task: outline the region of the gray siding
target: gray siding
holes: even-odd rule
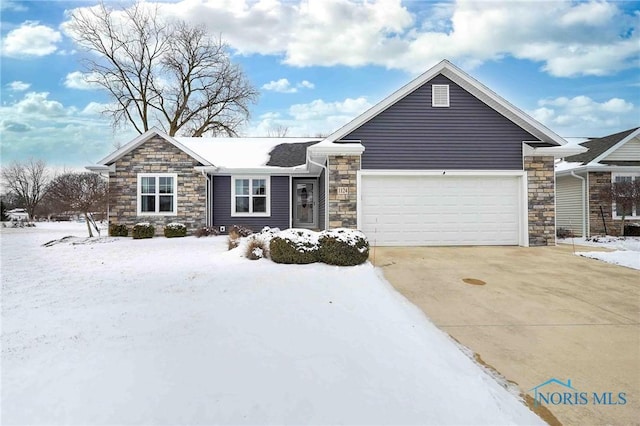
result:
[[[556,224],[557,228],[562,228],[571,230],[575,235],[581,237],[583,232],[584,214],[585,209],[583,205],[584,201],[582,191],[582,181],[572,176],[562,176],[557,178],[556,183],[556,211],[557,209]]]
[[[274,227],[285,229],[289,228],[290,206],[289,196],[290,192],[289,187],[289,176],[272,176],[270,186],[271,195],[270,198],[270,217],[231,217],[231,176],[213,176],[213,226],[218,227],[224,225],[227,229],[234,224],[243,226],[258,231],[265,226]]]
[[[325,219],[326,203],[326,196],[325,185],[326,174],[324,168],[319,176],[318,183],[319,193],[318,200],[318,227],[323,231],[326,227]]]
[[[522,140],[538,140],[444,76],[438,75],[342,139],[361,140],[365,148],[362,158],[362,169],[522,169]],[[431,84],[450,84],[450,107],[434,109],[431,105]]]

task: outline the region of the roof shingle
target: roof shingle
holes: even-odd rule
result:
[[[586,164],[592,161],[616,144],[638,129],[637,127],[625,131],[599,138],[595,138],[579,144],[589,149],[586,152],[568,157],[564,158],[566,162],[579,162],[583,164]]]

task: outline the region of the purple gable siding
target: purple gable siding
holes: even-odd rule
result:
[[[271,193],[270,198],[271,205],[270,209],[271,217],[231,217],[231,176],[213,176],[213,226],[218,227],[223,225],[227,227],[227,231],[234,224],[250,228],[256,231],[261,230],[264,226],[277,227],[281,229],[285,229],[289,228],[290,204],[289,176],[272,176],[270,186]]]
[[[522,150],[522,141],[538,140],[531,135],[443,75],[438,75],[428,82],[342,139],[347,140],[360,140],[365,147],[362,157],[362,169],[486,169],[490,170],[523,169]],[[448,84],[450,92],[450,107],[436,108],[431,106],[431,84]]]

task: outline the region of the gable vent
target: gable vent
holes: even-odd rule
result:
[[[450,107],[449,100],[449,85],[440,85],[432,84],[432,107]]]

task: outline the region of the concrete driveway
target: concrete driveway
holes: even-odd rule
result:
[[[570,396],[569,402],[578,401],[578,405],[543,403],[563,425],[623,425],[640,424],[640,271],[575,256],[570,246],[538,248],[502,247],[462,247],[376,248],[371,257],[376,266],[381,267],[387,280],[406,297],[423,310],[436,325],[475,352],[488,364],[533,397],[535,392],[529,390],[552,378],[565,382],[570,379],[574,391],[553,383],[539,390],[555,394],[555,402],[565,391],[585,393],[586,402],[579,396]],[[486,285],[475,285],[462,282],[466,278],[481,280]],[[625,392],[626,404],[612,404],[621,401],[618,392]],[[598,392],[599,403],[594,405],[593,392]],[[594,251],[591,246],[582,251]]]

